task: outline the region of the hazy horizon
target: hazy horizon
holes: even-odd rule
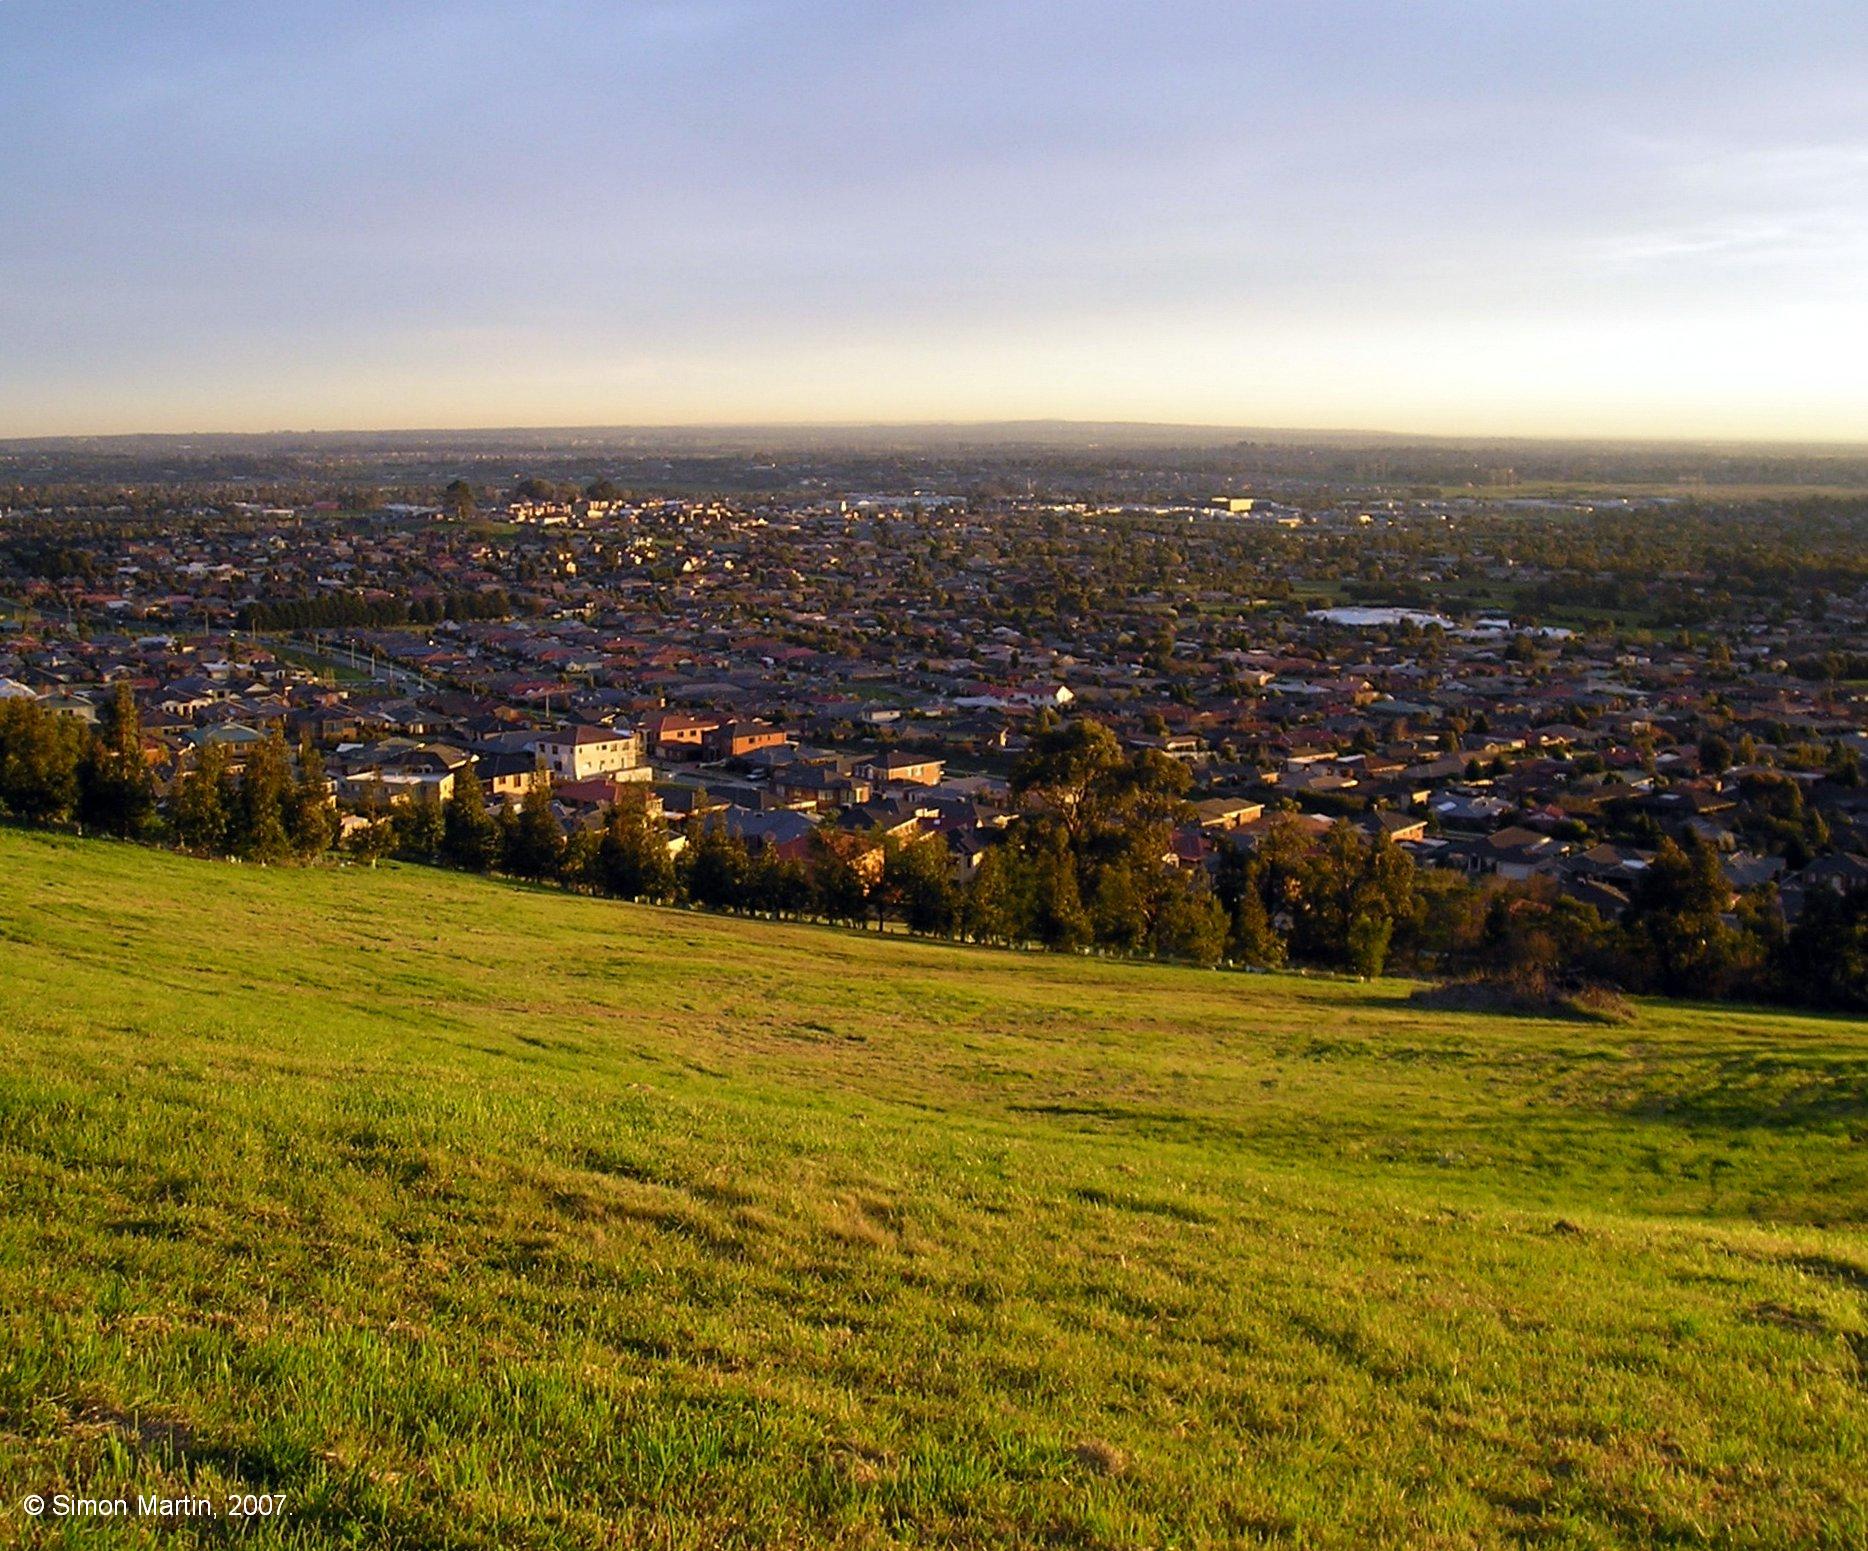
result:
[[[0,181],[20,218],[0,254],[0,438],[539,427],[826,427],[1035,422],[1262,428],[1444,438],[1859,444],[1868,434],[1868,112],[1868,16],[1858,4],[1498,4],[1035,0],[857,9],[823,0],[592,0],[140,5],[16,0],[0,9]]]
[[[1748,449],[1851,455],[1868,450],[1868,437],[1828,438],[1468,434],[1413,431],[1375,426],[1293,426],[1039,417],[978,420],[790,420],[700,421],[652,423],[274,426],[257,429],[195,427],[179,430],[136,430],[0,435],[0,447],[93,442],[310,439],[341,443],[347,438],[386,440],[397,438],[606,437],[690,439],[765,436],[802,438],[920,436],[938,439],[975,435],[1010,442],[1020,435],[1041,444],[1051,435],[1059,446],[1086,444],[1094,437],[1159,438],[1158,445],[1224,445],[1236,438],[1258,438],[1299,446],[1313,443],[1354,445],[1360,441],[1485,446],[1615,447],[1689,450]]]

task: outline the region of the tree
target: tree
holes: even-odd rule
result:
[[[1733,958],[1732,934],[1721,919],[1732,895],[1716,852],[1697,836],[1690,836],[1684,848],[1669,837],[1662,839],[1652,861],[1637,881],[1624,916],[1636,974],[1670,994],[1716,995],[1722,989]]]
[[[1771,976],[1778,994],[1802,1004],[1848,1012],[1868,1012],[1868,888],[1859,887],[1844,894],[1821,886],[1809,890],[1802,911],[1776,954]]]
[[[813,835],[808,870],[815,912],[832,923],[861,924],[867,920],[870,885],[855,861],[856,849],[865,843],[859,837],[820,831]]]
[[[1082,902],[1076,870],[1070,852],[1060,845],[1048,845],[1033,858],[1031,928],[1038,940],[1053,951],[1077,951],[1093,939],[1092,920]]]
[[[34,699],[16,698],[0,700],[0,809],[28,823],[54,825],[67,823],[73,816],[79,797],[79,771],[88,731],[76,719],[47,709]]]
[[[1366,974],[1362,966],[1377,957],[1384,962],[1397,923],[1412,922],[1419,910],[1412,861],[1384,834],[1368,840],[1348,821],[1339,821],[1325,833],[1320,844],[1296,856],[1292,843],[1301,830],[1279,833],[1277,854],[1265,857],[1268,876],[1276,881],[1292,919],[1292,948],[1300,958]],[[1359,917],[1368,923],[1356,926]]]
[[[424,782],[407,801],[396,808],[392,814],[395,849],[401,856],[418,861],[430,861],[441,852],[445,836],[445,817],[443,807],[433,787]]]
[[[335,805],[321,757],[307,740],[298,750],[294,784],[283,804],[287,839],[293,854],[303,861],[315,860],[331,847],[336,835]]]
[[[519,844],[518,834],[519,820],[518,811],[509,794],[503,797],[494,817],[494,828],[493,865],[502,870],[506,868],[509,860],[517,855]]]
[[[1029,859],[1024,926],[1049,946],[1074,949],[1093,940],[1122,952],[1151,951],[1176,875],[1165,859],[1175,823],[1185,817],[1189,776],[1182,764],[1151,748],[1126,755],[1110,730],[1089,718],[1042,726],[1014,770],[1012,784],[1025,813],[1011,843]]]
[[[662,824],[650,816],[646,793],[631,792],[613,804],[607,814],[596,857],[595,870],[597,885],[606,893],[625,899],[665,902],[675,897],[676,870],[668,848],[668,837]]]
[[[1090,719],[1078,719],[1038,733],[1011,773],[1013,794],[1056,816],[1073,847],[1086,837],[1102,815],[1109,790],[1124,762],[1120,746],[1110,729]]]
[[[549,781],[539,780],[527,791],[519,807],[516,820],[505,829],[502,856],[502,869],[515,876],[540,880],[557,877],[563,862],[566,844],[565,833],[552,808]]]
[[[344,840],[344,849],[355,859],[374,869],[381,858],[389,854],[398,847],[396,824],[390,818],[378,816],[356,826]]]
[[[198,748],[191,766],[181,775],[171,800],[170,817],[176,840],[186,849],[202,854],[221,854],[228,846],[229,819],[225,798],[228,785],[225,747],[212,741]]]
[[[802,916],[810,910],[813,898],[810,876],[802,862],[781,855],[776,847],[766,843],[751,854],[745,888],[747,908],[781,919]]]
[[[446,486],[442,504],[443,511],[452,518],[463,521],[473,518],[477,509],[477,497],[473,486],[463,478],[456,478]]]
[[[1220,962],[1227,942],[1227,919],[1223,907],[1207,887],[1178,879],[1163,894],[1150,929],[1149,946],[1158,957],[1209,967]]]
[[[155,821],[156,783],[143,750],[138,712],[129,683],[119,681],[101,716],[97,735],[88,740],[80,767],[78,812],[82,824],[122,838],[137,838],[147,833]]]
[[[1104,866],[1098,872],[1090,904],[1090,914],[1094,939],[1098,945],[1126,954],[1139,954],[1147,946],[1152,928],[1154,911],[1151,889],[1140,868],[1123,861]]]
[[[1286,954],[1284,942],[1273,925],[1255,875],[1248,874],[1246,887],[1240,892],[1232,913],[1227,945],[1228,956],[1236,963],[1246,967],[1267,969],[1283,967]]]
[[[703,821],[699,833],[692,837],[681,858],[680,872],[688,898],[696,904],[715,910],[736,910],[744,907],[750,862],[744,842],[718,822]]]
[[[554,502],[560,498],[561,492],[557,483],[538,476],[524,476],[517,480],[511,490],[514,500],[532,502]]]
[[[600,838],[594,831],[586,827],[574,826],[564,835],[557,875],[561,881],[574,887],[594,887],[597,883],[597,862]]]
[[[231,850],[243,859],[265,863],[286,860],[292,853],[292,841],[284,819],[294,786],[288,753],[282,738],[275,732],[248,747],[229,810],[228,838]]]
[[[937,837],[890,844],[885,855],[880,891],[885,908],[895,912],[913,934],[951,936],[959,917],[960,895],[951,873],[946,846]]]
[[[1029,810],[1052,819],[1060,826],[1073,853],[1091,865],[1136,853],[1154,860],[1165,850],[1168,826],[1185,811],[1184,798],[1191,779],[1182,764],[1150,748],[1126,757],[1110,729],[1090,719],[1077,719],[1038,734],[1014,768],[1011,788]]]
[[[962,926],[966,936],[978,941],[1006,945],[1025,942],[1031,936],[1030,925],[1029,870],[1016,846],[1003,842],[986,850],[966,889],[962,905]]]
[[[1375,910],[1363,909],[1356,912],[1350,920],[1346,936],[1346,950],[1350,966],[1356,975],[1370,980],[1380,975],[1385,964],[1394,926],[1393,917]]]
[[[473,872],[487,872],[499,857],[497,827],[487,808],[482,786],[471,763],[456,773],[450,793],[443,807],[441,856],[449,865]]]

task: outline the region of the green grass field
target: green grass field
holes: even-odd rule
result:
[[[0,833],[0,1540],[31,1545],[687,1546],[1864,1546],[1868,1536],[1868,1025],[1742,1009],[1652,1006],[1616,1027],[1423,1013],[1401,985],[1258,977],[954,948],[620,905],[415,869],[270,871],[110,844]],[[25,1518],[25,1495],[134,1496],[284,1492],[284,1515],[251,1524]]]

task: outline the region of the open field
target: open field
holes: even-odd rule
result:
[[[326,677],[327,681],[338,684],[364,684],[372,682],[369,673],[353,666],[334,656],[289,643],[282,636],[272,636],[265,640],[266,647],[283,661],[307,667]]]
[[[1868,1025],[1739,1009],[1650,1006],[1615,1028],[1427,1013],[1406,1005],[1407,986],[1220,974],[970,950],[618,905],[408,868],[270,871],[103,844],[0,831],[0,1542],[56,1546],[217,1543],[228,1524],[26,1520],[24,1495],[284,1491],[286,1512],[240,1533],[243,1544],[429,1547],[842,1545],[1863,1546],[1868,1535]]]

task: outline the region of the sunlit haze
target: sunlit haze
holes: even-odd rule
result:
[[[0,6],[0,435],[162,430],[1056,417],[1485,433],[1860,439],[1868,429],[1868,6],[1837,3],[1203,0],[846,4],[799,0],[99,3],[8,0]]]

